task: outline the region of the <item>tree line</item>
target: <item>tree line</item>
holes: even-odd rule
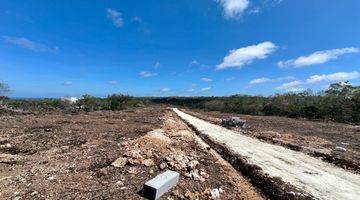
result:
[[[344,83],[332,83],[326,90],[316,93],[309,90],[297,93],[291,92],[283,94],[277,94],[268,97],[260,96],[236,95],[225,97],[151,97],[136,97],[120,94],[116,94],[110,95],[105,98],[96,97],[87,94],[82,96],[77,102],[72,103],[58,99],[17,99],[7,98],[6,95],[11,91],[6,84],[0,83],[0,105],[4,105],[15,109],[32,110],[52,110],[56,109],[76,111],[77,110],[91,111],[102,110],[119,110],[136,107],[140,107],[152,104],[162,104],[186,107],[189,108],[242,114],[283,116],[295,118],[318,119],[357,124],[360,124],[360,87],[351,85],[348,81]]]
[[[276,94],[270,97],[242,95],[235,95],[227,97],[165,97],[152,99],[152,102],[188,107],[189,108],[242,114],[259,115],[265,115],[284,116],[294,118],[319,119],[358,124],[360,124],[360,87],[356,86],[352,86],[348,81],[344,83],[332,83],[326,90],[319,92],[313,92],[309,90],[297,93],[291,92],[284,94]]]

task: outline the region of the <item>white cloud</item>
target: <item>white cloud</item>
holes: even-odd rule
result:
[[[272,81],[271,79],[263,77],[264,78],[260,78],[249,81],[251,82],[248,83],[252,85],[264,83]]]
[[[156,73],[151,72],[147,71],[143,71],[139,73],[139,76],[146,78],[155,76],[158,74]]]
[[[301,81],[298,80],[294,81],[282,84],[281,86],[274,88],[277,90],[294,91],[300,91],[304,90],[303,85],[304,83]]]
[[[192,60],[189,64],[189,66],[193,66],[200,65],[200,63],[196,60]]]
[[[201,88],[201,91],[208,91],[212,88],[210,87],[204,87],[206,88]]]
[[[249,0],[214,0],[218,3],[223,7],[224,13],[224,17],[227,19],[237,19],[241,17],[241,16],[244,12],[250,5],[250,4]]]
[[[3,36],[4,41],[10,44],[16,45],[24,48],[29,49],[36,52],[50,52],[55,53],[59,51],[59,49],[58,47],[54,47],[52,48],[40,43],[36,42],[33,41],[23,37],[19,37]]]
[[[66,81],[61,84],[64,86],[70,86],[74,83],[71,81]]]
[[[196,90],[193,88],[191,88],[185,91],[189,92],[194,92]]]
[[[169,88],[162,88],[161,91],[164,92],[168,92],[172,90]]]
[[[115,26],[119,28],[123,26],[124,22],[124,20],[123,20],[121,12],[118,11],[114,9],[109,9],[111,8],[107,9],[107,17],[112,21]]]
[[[273,79],[265,77],[258,78],[250,81],[249,84],[252,85],[260,84],[270,82],[277,82],[286,81],[295,80],[296,78],[292,76],[289,76],[285,77],[273,78]]]
[[[201,81],[208,82],[212,82],[213,80],[209,78],[204,77],[200,79]]]
[[[192,60],[189,64],[188,72],[194,72],[195,70],[199,70],[203,71],[211,69],[209,68],[211,67],[205,64],[203,64],[196,60]]]
[[[300,91],[305,89],[311,87],[311,85],[318,84],[319,82],[328,83],[347,81],[356,79],[360,78],[360,73],[356,71],[352,71],[354,72],[339,72],[330,74],[314,75],[311,76],[304,81],[302,81],[298,80],[287,83],[285,83],[280,86],[275,88],[276,90],[295,91]]]
[[[240,48],[238,49],[231,50],[228,55],[224,58],[222,63],[217,66],[217,69],[224,69],[234,67],[241,68],[245,65],[247,64],[251,64],[254,60],[260,59],[264,59],[266,58],[277,49],[277,46],[271,42],[267,41],[259,44]]]
[[[279,61],[277,65],[281,68],[291,67],[295,67],[295,68],[308,66],[318,64],[323,64],[329,61],[330,60],[336,59],[340,56],[345,54],[354,53],[358,53],[360,50],[359,48],[348,47],[350,48],[334,49],[330,50],[318,51],[306,56],[301,56],[295,59],[293,59],[285,61]]]
[[[118,81],[114,80],[110,81],[109,80],[109,84],[113,85],[117,85],[118,83]]]
[[[339,72],[331,74],[315,75],[309,77],[306,81],[306,83],[311,84],[323,81],[331,82],[346,81],[350,80],[357,79],[360,77],[360,73],[356,71],[352,71],[354,72]]]

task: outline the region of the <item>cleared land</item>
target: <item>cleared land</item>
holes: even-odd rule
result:
[[[122,111],[107,111],[84,113],[68,114],[61,112],[37,113],[3,113],[0,118],[0,199],[143,199],[139,192],[146,181],[167,169],[175,170],[181,173],[180,183],[169,193],[165,195],[164,199],[209,199],[214,196],[213,189],[221,189],[220,195],[222,199],[264,199],[259,191],[245,178],[211,149],[171,110],[161,107],[149,107]]]
[[[176,109],[173,110],[188,123],[194,127],[201,135],[203,135],[213,142],[221,145],[229,149],[236,155],[244,157],[248,163],[258,166],[260,169],[271,177],[280,177],[284,182],[309,195],[317,199],[357,199],[360,195],[360,176],[356,174],[348,172],[342,169],[297,151],[293,151],[284,147],[263,142],[257,139],[240,134],[197,118]],[[297,195],[302,197],[302,194]]]
[[[345,169],[350,170],[356,173],[360,173],[360,126],[355,126],[346,124],[330,122],[311,121],[302,119],[296,119],[274,116],[262,116],[244,115],[215,112],[208,112],[197,110],[183,110],[187,113],[215,124],[220,125],[221,119],[233,116],[237,116],[247,121],[245,129],[232,128],[230,129],[239,133],[254,137],[266,142],[283,146],[294,150],[301,151],[308,154],[322,159]]]
[[[6,110],[0,114],[0,188],[0,199],[143,199],[140,192],[144,183],[158,174],[168,169],[180,172],[181,176],[179,184],[162,198],[165,199],[213,199],[219,194],[221,199],[281,199],[307,198],[303,192],[287,184],[283,184],[281,179],[269,177],[265,174],[260,174],[263,170],[257,165],[248,165],[245,159],[223,149],[221,144],[216,144],[205,138],[185,122],[171,109],[160,106],[153,106],[121,111],[107,111],[68,113],[64,111],[41,112],[37,113]],[[308,122],[304,120],[288,119],[293,121],[289,124],[285,121],[277,125],[271,119],[266,126],[257,117],[249,116],[248,121],[248,128],[241,130],[234,130],[237,135],[241,133],[246,134],[259,143],[259,138],[267,143],[271,140],[261,139],[261,135],[270,137],[270,133],[274,134],[285,142],[302,141],[304,137],[311,137],[316,139],[308,140],[307,147],[326,152],[330,141],[321,137],[309,136],[293,131],[291,137],[283,137],[289,133],[275,133],[275,129],[296,130],[292,127]],[[216,124],[220,117],[212,113],[193,113]],[[351,151],[356,150],[357,141],[353,139],[344,153],[351,157]],[[325,126],[319,125],[314,123],[311,127],[315,130],[325,130]],[[336,127],[330,127],[329,130],[338,131]],[[347,177],[348,172],[344,171],[343,176]]]

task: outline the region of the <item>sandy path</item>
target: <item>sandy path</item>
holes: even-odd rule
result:
[[[311,195],[318,199],[358,199],[360,196],[360,176],[355,174],[351,173],[315,158],[306,155],[300,152],[293,151],[280,146],[265,143],[253,138],[245,136],[224,128],[199,119],[185,113],[174,108],[174,111],[184,120],[191,124],[199,131],[217,142],[222,143],[235,152],[242,156],[247,157],[249,162],[258,166],[272,177],[281,177],[282,180]]]

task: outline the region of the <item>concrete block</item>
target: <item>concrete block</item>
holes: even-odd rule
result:
[[[161,196],[167,192],[178,183],[180,174],[176,172],[168,170],[158,175],[154,178],[148,181],[144,184],[143,190],[143,194],[146,198],[155,200],[160,198]]]

